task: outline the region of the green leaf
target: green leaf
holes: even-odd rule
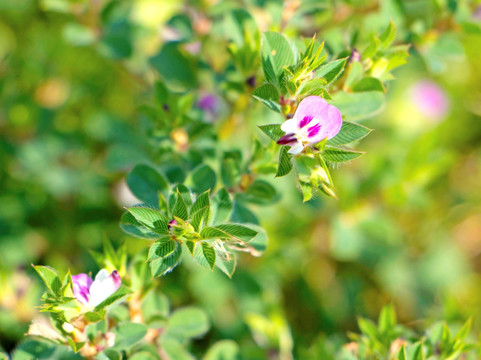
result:
[[[196,65],[188,56],[181,51],[179,43],[174,42],[170,42],[165,44],[159,53],[154,57],[150,59],[150,62],[153,66],[160,74],[164,80],[167,87],[175,91],[185,91],[197,87]]]
[[[61,295],[60,291],[62,287],[62,283],[56,270],[51,267],[47,266],[37,265],[32,265],[43,281],[50,293],[57,297]]]
[[[198,231],[199,231],[210,222],[211,212],[211,210],[209,206],[205,206],[205,207],[197,211],[191,215],[191,224],[197,232]]]
[[[188,218],[188,212],[186,204],[183,198],[180,193],[181,192],[177,192],[176,196],[176,200],[172,210],[172,216],[177,217],[183,220],[187,220]]]
[[[385,102],[385,94],[378,91],[374,91],[354,93],[348,93],[341,91],[333,95],[332,104],[338,108],[343,116],[348,118],[349,120],[358,121],[374,116],[382,110]]]
[[[299,175],[299,181],[303,195],[303,200],[308,201],[312,196],[315,189],[318,189],[328,196],[336,198],[336,195],[333,183],[327,165],[321,156],[318,154],[315,156],[301,156],[295,157]]]
[[[247,189],[245,192],[238,195],[240,199],[247,202],[259,204],[271,204],[277,200],[277,193],[275,188],[269,183],[263,180],[255,180]]]
[[[331,146],[336,145],[342,145],[349,144],[355,141],[357,141],[367,136],[372,130],[362,125],[354,123],[344,121],[342,125],[341,129],[337,135],[329,140],[328,140],[326,144]]]
[[[233,204],[229,194],[224,187],[217,192],[213,198],[213,208],[214,214],[213,223],[215,224],[222,223],[228,220],[232,212]]]
[[[133,293],[130,289],[123,285],[121,285],[117,290],[117,291],[112,294],[106,299],[98,305],[97,305],[93,311],[98,312],[102,310],[106,307],[123,298]]]
[[[396,31],[394,23],[391,21],[388,26],[380,37],[379,39],[380,41],[380,49],[383,50],[387,49],[390,46],[394,40],[396,35]]]
[[[225,252],[217,251],[216,249],[216,263],[215,265],[230,278],[231,278],[235,270],[237,261],[236,257],[234,253]]]
[[[160,344],[163,350],[167,355],[167,360],[196,360],[196,358],[187,351],[183,345],[173,338],[162,336],[160,342]]]
[[[158,210],[147,207],[139,206],[131,207],[127,209],[135,218],[139,222],[152,230],[156,233],[162,235],[169,235],[168,226],[168,221],[166,217]]]
[[[301,191],[303,198],[303,202],[307,202],[308,201],[312,198],[313,194],[313,187],[311,183],[310,182],[300,181],[299,183],[301,190]]]
[[[221,162],[221,172],[222,180],[225,186],[230,187],[234,187],[239,183],[241,176],[240,164],[235,159],[231,158],[224,158]]]
[[[209,330],[210,326],[206,313],[198,307],[186,307],[173,312],[166,327],[166,334],[181,340],[199,337],[205,334]]]
[[[248,242],[257,235],[257,231],[243,225],[235,224],[220,224],[214,227],[208,227],[204,228],[200,234],[204,239],[225,239],[236,238]]]
[[[347,57],[341,59],[335,60],[324,65],[319,68],[315,73],[316,78],[322,78],[326,80],[326,84],[329,85],[340,77],[344,70],[345,65],[348,58]]]
[[[281,113],[281,107],[279,103],[279,99],[280,95],[277,89],[273,84],[269,83],[263,84],[252,92],[252,96],[257,100],[263,103],[272,110]]]
[[[190,210],[192,214],[198,211],[207,206],[208,208],[210,205],[210,198],[209,200],[210,195],[210,191],[208,190],[197,196],[197,197]]]
[[[240,360],[240,352],[239,345],[235,342],[231,340],[222,340],[217,342],[212,346],[211,346],[206,354],[203,358],[203,360]]]
[[[424,342],[420,341],[418,342],[417,342],[408,348],[407,354],[408,356],[407,358],[410,360],[424,360],[423,347],[423,343]]]
[[[187,207],[189,207],[193,205],[191,190],[190,192],[189,188],[182,184],[179,184],[175,186],[173,190],[174,194],[176,192],[180,194],[184,201]]]
[[[453,340],[461,341],[465,339],[469,334],[471,330],[472,320],[470,317],[463,326],[454,337]]]
[[[136,219],[131,213],[127,211],[122,215],[120,223],[120,228],[126,233],[132,236],[141,238],[146,239],[155,239],[159,237],[159,235],[149,230],[143,225],[139,222]]]
[[[358,318],[358,325],[361,332],[365,335],[372,339],[377,339],[378,335],[377,327],[376,326],[371,320],[362,318]]]
[[[138,323],[122,323],[112,330],[115,335],[115,344],[112,349],[122,350],[127,349],[134,345],[144,338],[147,332],[147,328],[145,325]]]
[[[87,320],[91,323],[93,323],[101,321],[104,319],[106,315],[106,311],[105,310],[101,310],[99,311],[90,311],[85,313],[84,315],[86,319]]]
[[[137,351],[128,357],[129,360],[158,360],[160,359],[159,355],[153,353],[153,351],[141,350],[143,351]],[[122,358],[118,359],[121,360],[121,359]]]
[[[295,61],[294,54],[290,45],[286,38],[282,34],[274,32],[267,32],[263,34],[261,49],[262,62],[265,76],[268,82],[270,82],[276,85],[280,85],[280,80],[283,74],[283,68],[286,66],[293,65]]]
[[[408,360],[407,357],[406,352],[405,345],[402,345],[401,349],[399,351],[397,359],[400,360]]]
[[[372,77],[366,77],[364,78],[363,78],[353,85],[352,90],[355,92],[376,91],[384,92],[386,91],[383,84],[379,79]]]
[[[352,160],[361,156],[365,154],[364,152],[356,151],[352,150],[333,147],[326,147],[322,153],[322,157],[327,161],[332,162],[344,162]]]
[[[202,246],[200,241],[198,241],[193,244],[195,244],[193,250],[193,259],[197,264],[206,269],[212,270],[207,260],[204,255]]]
[[[268,243],[268,239],[266,231],[261,227],[257,225],[250,225],[253,230],[257,231],[257,235],[249,242],[249,245],[253,247],[253,248],[259,253],[255,255],[259,255],[266,250]]]
[[[186,241],[185,244],[188,250],[191,254],[192,255],[194,255],[195,248],[196,246],[196,242],[192,241]]]
[[[346,89],[351,89],[355,83],[357,83],[364,75],[364,68],[361,62],[353,62],[347,67],[348,71],[348,72],[344,82],[344,86],[342,86]]]
[[[141,309],[144,320],[146,324],[156,321],[159,319],[165,319],[169,315],[170,309],[169,301],[166,295],[162,293],[158,287],[148,292],[142,299]]]
[[[290,173],[293,167],[291,160],[291,155],[288,153],[289,149],[287,146],[281,146],[281,148],[279,154],[279,161],[277,170],[276,177],[281,177],[286,175]]]
[[[231,217],[231,221],[237,223],[257,224],[259,223],[259,219],[257,217],[247,206],[243,204],[243,202],[236,199],[234,202],[234,206],[233,211]]]
[[[281,129],[281,124],[271,124],[267,125],[262,125],[258,127],[270,138],[275,141],[278,141],[285,133]]]
[[[216,255],[215,251],[208,243],[202,242],[201,242],[203,254],[209,265],[212,270],[213,270],[214,267],[216,262]]]
[[[74,342],[72,338],[67,338],[67,340],[70,346],[74,353],[77,353],[85,344],[85,342],[82,342],[78,343]]]
[[[96,356],[95,360],[122,360],[122,354],[118,351],[111,348],[106,348],[100,353]]]
[[[159,258],[163,258],[173,253],[176,248],[176,243],[174,240],[170,239],[167,238],[160,241],[155,241],[151,246],[149,249],[148,258],[148,260],[154,260]]]
[[[327,83],[326,79],[322,78],[315,78],[317,79],[312,79],[308,81],[303,82],[301,86],[297,92],[301,95],[312,95],[321,96],[327,94],[327,92],[324,88],[327,84]]]
[[[131,191],[137,198],[150,205],[157,205],[159,201],[158,193],[169,189],[169,185],[166,179],[153,168],[146,165],[137,165],[127,176],[126,181]]]
[[[182,248],[178,242],[175,242],[175,248],[173,252],[169,255],[163,258],[156,259],[151,261],[150,264],[152,275],[154,277],[158,277],[164,275],[169,272],[172,271],[175,266],[177,266],[180,261],[181,254],[182,252]]]
[[[199,194],[203,192],[212,189],[212,191],[215,187],[217,179],[215,171],[207,165],[203,164],[196,168],[191,175],[192,179],[192,188],[195,193]]]
[[[374,57],[378,51],[380,44],[381,44],[379,38],[376,36],[372,36],[371,41],[370,41],[368,46],[367,47],[363,52],[363,58],[366,59]]]
[[[155,83],[154,88],[154,93],[155,99],[158,104],[162,106],[162,105],[166,104],[169,98],[169,91],[163,82],[159,80],[158,79]]]
[[[396,314],[394,308],[391,304],[387,304],[389,305],[384,306],[379,317],[378,325],[379,329],[380,334],[386,334],[394,329],[396,325]]]

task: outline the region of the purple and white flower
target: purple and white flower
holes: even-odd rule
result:
[[[85,306],[90,307],[95,307],[117,291],[121,284],[121,280],[120,276],[116,270],[109,274],[109,273],[106,269],[102,269],[97,274],[94,281],[89,275],[82,273],[77,275],[73,275],[72,278],[74,297]]]
[[[301,153],[306,147],[320,142],[325,139],[331,139],[340,131],[342,124],[342,117],[338,109],[334,106],[329,104],[322,98],[318,96],[309,96],[302,100],[298,106],[293,118],[284,122],[281,126],[281,130],[286,133],[276,142],[280,145],[287,145],[291,147],[289,153],[295,155]]]
[[[218,97],[216,95],[212,94],[204,94],[199,100],[197,103],[197,107],[203,111],[207,116],[209,120],[209,121],[213,121],[217,116],[219,114],[220,106],[220,101]]]

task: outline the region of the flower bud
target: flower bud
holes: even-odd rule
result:
[[[72,333],[75,329],[73,325],[67,322],[65,322],[62,324],[62,328],[65,332],[69,333]]]

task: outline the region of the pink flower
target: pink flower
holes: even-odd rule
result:
[[[115,269],[110,275],[106,269],[102,269],[97,274],[94,281],[86,274],[82,273],[77,275],[73,275],[72,278],[74,297],[85,306],[94,307],[98,305],[114,293],[115,293],[120,286],[121,282],[120,276]]]
[[[474,19],[477,20],[481,20],[481,5],[479,6],[475,9],[475,10],[473,14]]]
[[[443,89],[441,88],[435,83],[429,80],[422,80],[412,86],[410,93],[411,99],[421,113],[428,118],[434,120],[438,120],[444,117],[447,113],[450,106],[449,101]]]
[[[276,142],[280,145],[289,145],[291,148],[288,152],[295,155],[301,153],[305,147],[318,143],[325,139],[330,139],[336,135],[340,131],[342,124],[342,117],[338,109],[334,106],[329,104],[322,98],[318,96],[309,96],[301,101],[297,108],[296,112],[293,118],[284,122],[281,126],[281,130],[287,133]]]

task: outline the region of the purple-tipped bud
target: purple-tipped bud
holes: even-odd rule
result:
[[[246,81],[247,85],[252,88],[254,88],[256,85],[256,78],[254,74],[253,76],[249,77]]]
[[[283,136],[277,141],[277,144],[282,145],[286,145],[297,142],[297,140],[294,133],[290,133]]]
[[[217,113],[218,109],[218,100],[216,96],[212,94],[208,94],[202,97],[201,97],[197,104],[198,107],[206,112],[213,114]]]
[[[120,286],[121,282],[121,278],[117,270],[114,270],[111,274],[112,280],[115,286],[118,287]]]
[[[476,9],[473,14],[473,18],[478,21],[481,20],[481,5],[479,5]]]
[[[359,62],[361,60],[361,56],[358,50],[354,48],[351,53],[350,58],[350,62]]]
[[[168,226],[169,230],[172,226],[176,226],[178,224],[176,220],[177,219],[171,219],[173,220],[169,221]]]

